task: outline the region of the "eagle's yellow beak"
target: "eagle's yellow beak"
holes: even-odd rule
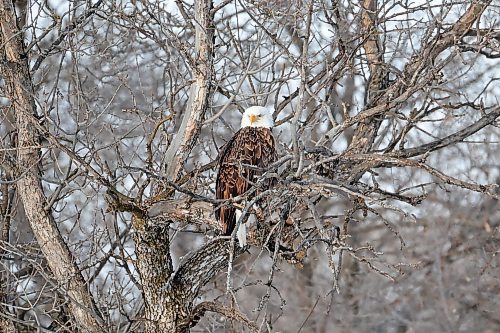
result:
[[[249,117],[250,123],[254,123],[256,121],[257,117],[255,114],[253,114],[249,115]]]

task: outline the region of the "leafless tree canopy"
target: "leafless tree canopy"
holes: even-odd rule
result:
[[[500,128],[500,4],[496,1],[322,1],[204,0],[146,1],[78,0],[70,1],[0,0],[0,332],[495,332],[500,330],[499,237]],[[238,128],[242,111],[253,104],[272,109],[280,158],[245,195],[226,201],[214,199],[217,157],[221,148]],[[233,237],[222,237],[212,212],[218,205],[237,205],[256,220],[250,231],[250,247],[243,252]],[[277,177],[276,187],[265,188],[269,177]],[[254,210],[258,198],[263,209]]]

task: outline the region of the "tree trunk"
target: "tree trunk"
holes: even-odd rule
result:
[[[17,140],[16,187],[25,209],[26,215],[41,249],[55,278],[60,285],[61,291],[66,293],[70,300],[69,308],[77,327],[86,332],[101,332],[94,309],[93,300],[83,278],[46,205],[46,198],[43,191],[39,167],[41,150],[39,134],[35,127],[37,120],[35,116],[36,112],[33,89],[27,59],[23,49],[22,35],[16,25],[16,18],[12,2],[8,0],[0,0],[1,43],[4,47],[5,64],[2,69],[2,75],[5,79],[7,95],[10,101],[10,111],[15,114],[15,125],[17,133]]]
[[[144,314],[145,318],[145,333],[178,332],[176,328],[176,315],[171,306],[175,299],[169,299],[168,290],[168,281],[173,270],[170,254],[169,229],[168,223],[163,226],[155,226],[143,217],[135,216],[133,220],[136,231],[134,238],[136,244],[135,249],[137,260],[136,266],[140,276],[145,308]]]
[[[234,259],[243,252],[238,248],[231,249],[231,242],[217,238],[196,249],[184,256],[178,267],[174,270],[170,254],[169,227],[171,221],[198,223],[213,223],[211,204],[203,202],[194,203],[175,199],[151,204],[141,212],[134,208],[133,226],[136,230],[134,237],[137,258],[136,266],[140,276],[143,296],[145,307],[143,317],[145,321],[145,333],[179,333],[188,332],[190,327],[197,322],[193,312],[193,307],[200,290],[204,286],[218,273],[228,265],[232,250]],[[110,196],[113,208],[118,211],[130,211],[129,201],[123,196]]]
[[[200,289],[228,264],[230,255],[230,242],[220,239],[216,239],[193,251],[186,255],[174,272],[169,250],[170,246],[168,229],[170,220],[179,218],[178,212],[167,212],[156,218],[134,216],[134,226],[142,228],[135,235],[137,262],[136,266],[140,274],[145,306],[145,333],[179,333],[188,332],[193,321],[192,314],[193,306]],[[181,218],[188,220],[192,218],[189,214]],[[242,252],[236,249],[235,257]]]

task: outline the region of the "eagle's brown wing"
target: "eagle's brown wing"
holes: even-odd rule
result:
[[[253,183],[257,180],[255,177],[261,175],[263,171],[252,169],[244,165],[249,165],[264,169],[276,160],[276,152],[275,143],[271,129],[263,128],[246,127],[239,130],[226,145],[223,150],[219,160],[219,168],[216,181],[216,199],[227,199],[238,196],[244,193],[249,189],[250,185],[249,181]],[[221,224],[224,235],[230,235],[236,224],[236,208],[228,206],[221,206],[215,209],[216,218]],[[268,184],[271,186],[272,182]]]

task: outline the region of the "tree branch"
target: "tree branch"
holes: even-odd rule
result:
[[[202,126],[204,117],[209,104],[209,99],[212,87],[212,80],[214,75],[213,62],[213,44],[214,34],[212,4],[212,0],[199,0],[195,2],[195,20],[196,24],[195,47],[196,52],[194,74],[195,77],[190,89],[189,99],[185,113],[183,116],[181,125],[170,146],[165,154],[165,160],[169,162],[166,168],[166,177],[170,180],[175,181],[179,178],[181,170],[195,144]]]
[[[34,117],[36,110],[33,94],[33,88],[30,76],[28,61],[24,53],[22,35],[17,28],[15,12],[11,0],[0,0],[0,25],[1,29],[0,44],[5,46],[5,57],[10,66],[3,66],[3,72],[5,76],[7,95],[11,102],[10,111],[15,113],[15,118],[17,133],[17,167],[18,171],[16,187],[25,209],[26,215],[40,247],[56,280],[61,283],[70,300],[69,309],[77,326],[86,332],[102,332],[93,299],[68,247],[64,241],[51,214],[46,209],[46,199],[41,182],[39,133],[32,124],[38,120]]]
[[[192,303],[198,295],[199,290],[224,268],[228,266],[231,249],[231,243],[227,239],[219,238],[215,238],[204,245],[199,249],[191,252],[183,259],[178,268],[172,276],[169,282],[173,289],[182,288],[178,291],[182,293],[184,299]],[[234,258],[243,252],[240,247],[235,247],[234,252]]]
[[[42,63],[51,52],[62,43],[66,37],[82,24],[85,20],[94,14],[100,6],[104,0],[99,0],[94,4],[83,14],[79,16],[70,23],[60,34],[52,43],[52,44],[41,53],[37,59],[30,72],[35,72],[39,68]]]
[[[366,99],[367,106],[374,105],[379,97],[383,94],[385,73],[383,54],[381,47],[380,48],[379,33],[377,27],[377,18],[378,14],[377,7],[377,1],[373,0],[364,0],[362,5],[361,22],[361,29],[363,41],[363,45],[366,55],[370,72],[370,76],[366,92]],[[363,153],[369,151],[374,141],[381,123],[381,118],[371,117],[364,119],[356,129],[351,142],[347,150],[350,153]]]
[[[449,176],[434,168],[422,162],[410,159],[393,157],[385,155],[373,154],[357,154],[355,155],[343,156],[342,158],[359,162],[360,161],[366,161],[365,170],[383,166],[388,167],[392,167],[397,166],[402,167],[406,166],[424,170],[444,183],[453,185],[473,191],[486,194],[498,199],[500,196],[494,192],[499,188],[499,184],[493,184],[481,185],[469,182],[463,181],[454,177]]]
[[[370,150],[378,130],[380,119],[375,122],[376,117],[382,115],[396,106],[404,102],[427,83],[434,79],[434,72],[435,68],[428,65],[450,46],[457,44],[462,36],[466,34],[491,1],[475,1],[461,18],[447,31],[436,36],[434,40],[426,44],[419,53],[414,56],[406,65],[402,76],[386,89],[382,95],[377,94],[376,100],[368,101],[366,110],[353,117],[347,119],[340,125],[331,129],[326,136],[331,138],[336,136],[340,132],[356,123],[360,123],[346,152],[350,154],[365,153]],[[374,1],[365,0],[362,22],[363,30],[370,31],[370,27],[375,24],[373,16]],[[370,38],[365,38],[365,46],[369,62],[371,71],[375,69],[375,62],[381,62],[374,55],[376,43],[370,42]],[[362,176],[363,172],[357,173],[350,169],[351,165],[340,165],[340,179],[354,181]],[[382,80],[378,80],[377,85],[381,88]]]
[[[412,157],[437,150],[452,144],[460,142],[477,132],[488,125],[492,124],[500,115],[500,107],[497,107],[489,113],[485,115],[477,121],[465,128],[455,133],[448,136],[420,146],[406,149],[394,152],[389,155],[397,157]]]
[[[194,325],[200,318],[204,316],[206,311],[214,312],[222,315],[227,318],[237,321],[244,324],[249,328],[251,332],[259,332],[259,327],[255,323],[250,320],[241,312],[234,308],[230,308],[226,307],[221,304],[214,302],[210,302],[206,301],[199,304],[193,309],[192,320]]]

